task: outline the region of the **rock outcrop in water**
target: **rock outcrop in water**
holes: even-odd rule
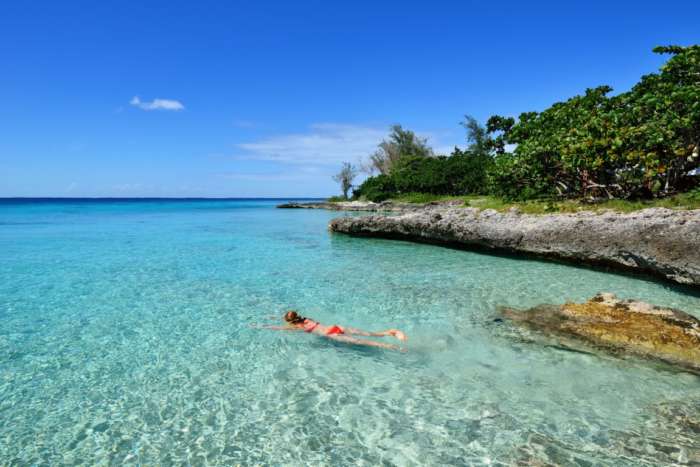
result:
[[[334,219],[329,226],[330,231],[354,235],[404,239],[424,242],[528,254],[580,263],[609,266],[653,274],[678,283],[700,286],[700,210],[685,211],[655,208],[625,214],[607,211],[601,213],[583,212],[569,214],[527,215],[514,210],[504,212],[457,207],[429,206],[421,209],[395,216],[377,215]]]
[[[606,293],[597,295],[584,304],[568,303],[561,305],[542,305],[523,311],[510,308],[501,308],[501,315],[512,322],[543,334],[560,339],[559,344],[576,348],[581,343],[616,353],[629,354],[662,361],[700,374],[700,320],[679,310],[655,306],[642,302],[631,300],[619,300],[613,294]]]

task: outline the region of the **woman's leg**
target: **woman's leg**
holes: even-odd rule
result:
[[[392,336],[402,341],[406,341],[407,339],[406,335],[402,331],[395,329],[391,329],[383,331],[375,332],[371,332],[358,329],[354,328],[344,327],[343,330],[346,334],[350,334],[366,336],[377,337]]]
[[[395,345],[372,341],[371,340],[361,339],[356,338],[345,335],[340,335],[336,334],[334,335],[325,336],[328,338],[340,342],[351,344],[369,346],[389,349],[396,350],[400,348]]]

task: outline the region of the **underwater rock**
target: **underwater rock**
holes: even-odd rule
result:
[[[649,273],[679,283],[700,287],[700,210],[687,211],[655,208],[629,213],[605,212],[583,212],[563,214],[531,215],[512,210],[506,212],[440,205],[436,205],[394,215],[376,215],[338,218],[331,221],[329,227],[330,231],[359,236],[390,238],[484,250],[497,250],[509,253],[525,254],[583,264],[610,266],[620,269]]]
[[[540,305],[527,310],[518,310],[511,308],[500,308],[501,316],[517,324],[544,334],[565,339],[559,342],[566,347],[569,341],[575,349],[580,342],[617,353],[629,354],[665,362],[700,374],[700,320],[682,311],[670,308],[659,307],[635,300],[621,300],[609,293],[600,293],[584,304],[568,303],[561,305]]]

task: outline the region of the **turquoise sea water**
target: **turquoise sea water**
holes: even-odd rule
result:
[[[151,201],[132,202],[0,202],[0,465],[172,465],[524,465],[538,462],[567,465],[650,465],[700,462],[700,378],[637,360],[598,356],[532,343],[527,335],[495,320],[497,305],[527,306],[585,299],[601,290],[683,309],[698,316],[700,298],[657,282],[552,263],[501,257],[404,242],[330,235],[325,226],[337,213],[314,210],[276,210],[274,201]],[[250,323],[273,323],[266,318],[292,307],[321,321],[371,329],[399,327],[411,336],[406,353],[342,346],[311,335],[256,329]]]

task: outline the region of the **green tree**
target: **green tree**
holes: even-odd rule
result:
[[[372,173],[376,172],[386,175],[390,174],[394,166],[400,158],[405,156],[428,157],[433,156],[433,152],[427,143],[427,139],[418,137],[415,133],[409,130],[404,130],[401,125],[393,125],[390,130],[389,137],[380,143],[377,150],[369,156],[369,160],[365,168],[367,172]]]
[[[343,162],[340,170],[337,174],[333,176],[333,180],[340,184],[344,199],[348,199],[348,193],[356,176],[358,171],[356,167],[352,164],[348,162]]]
[[[466,138],[470,144],[466,150],[475,155],[485,156],[490,155],[493,148],[493,144],[485,127],[480,124],[475,118],[469,115],[465,115],[464,120],[460,124],[466,129],[467,133]]]

